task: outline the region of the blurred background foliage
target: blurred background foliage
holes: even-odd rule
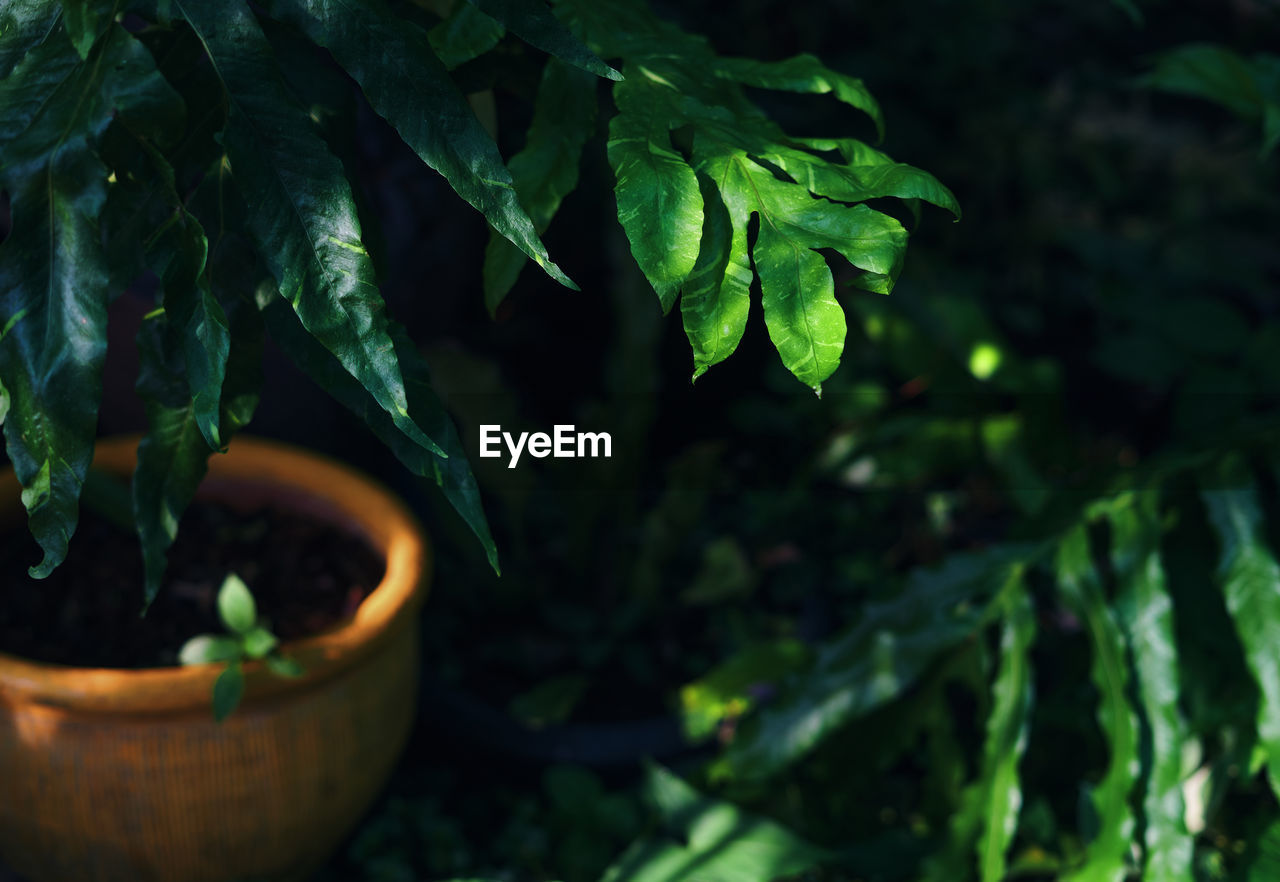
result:
[[[504,564],[496,579],[461,522],[385,457],[378,442],[277,357],[254,430],[329,448],[403,491],[428,522],[436,550],[419,728],[390,793],[322,878],[334,880],[713,880],[1280,879],[1280,810],[1266,768],[1280,744],[1280,493],[1275,466],[1280,374],[1276,60],[1280,6],[1272,0],[993,1],[655,3],[655,9],[730,54],[778,60],[804,50],[865,81],[886,110],[888,152],[935,174],[958,195],[964,221],[929,210],[918,220],[900,284],[888,298],[836,285],[851,322],[844,362],[818,398],[787,375],[755,313],[738,354],[690,385],[690,348],[630,259],[616,218],[601,122],[585,149],[581,181],[545,234],[551,255],[584,289],[576,294],[527,269],[492,321],[480,285],[487,229],[334,74],[333,82],[299,82],[329,131],[356,154],[363,221],[391,309],[421,345],[472,455]],[[505,156],[520,150],[543,57],[508,38],[455,74],[493,121]],[[568,423],[614,436],[610,460],[523,460],[517,470],[475,455],[481,423],[515,432]],[[754,97],[790,131],[874,138],[868,122],[827,98],[760,93]],[[132,400],[128,364],[114,363],[119,400]],[[104,430],[134,426],[121,405]]]

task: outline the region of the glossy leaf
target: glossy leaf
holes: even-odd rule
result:
[[[904,587],[891,598],[867,604],[857,623],[818,649],[814,665],[783,685],[779,696],[744,722],[719,765],[718,773],[746,779],[765,779],[803,757],[837,729],[904,694],[940,654],[973,635],[984,621],[986,603],[1008,581],[1009,573],[1033,552],[1024,546],[1000,546],[986,551],[952,555],[938,569],[913,571]]]
[[[8,0],[0,9],[0,79],[6,78],[18,62],[31,50],[49,37],[60,20],[61,10],[57,3],[46,0]]]
[[[1273,792],[1280,794],[1280,656],[1275,652],[1280,640],[1280,566],[1263,539],[1262,515],[1254,486],[1243,479],[1227,480],[1227,487],[1202,490],[1202,497],[1219,541],[1220,553],[1217,574],[1238,639],[1243,647],[1249,670],[1261,694],[1257,722],[1258,737],[1268,754],[1268,774]]]
[[[1186,827],[1182,772],[1183,748],[1191,734],[1179,708],[1180,687],[1179,662],[1174,629],[1174,611],[1159,550],[1160,522],[1154,493],[1132,496],[1109,512],[1112,529],[1112,563],[1120,587],[1115,606],[1133,657],[1132,669],[1143,723],[1151,747],[1143,801],[1145,860],[1142,878],[1148,882],[1192,882],[1194,842]]]
[[[906,232],[898,221],[863,205],[847,206],[816,199],[803,186],[780,180],[742,152],[732,153],[721,144],[697,140],[694,147],[699,169],[715,181],[735,226],[745,229],[753,213],[760,218],[760,233],[751,253],[760,279],[766,325],[785,365],[796,377],[820,393],[822,382],[838,367],[847,328],[843,310],[835,300],[833,276],[818,249],[834,249],[855,265],[879,277],[891,278],[897,274],[906,242]]]
[[[812,55],[802,54],[781,61],[767,62],[741,58],[725,58],[712,71],[718,76],[757,88],[813,94],[831,94],[840,101],[866,113],[875,124],[878,135],[883,136],[884,121],[881,110],[861,79],[838,73],[828,68]]]
[[[748,230],[741,217],[733,218],[721,199],[715,183],[704,175],[699,175],[699,182],[704,208],[703,227],[697,261],[684,283],[680,304],[684,328],[693,352],[695,381],[710,367],[721,362],[734,352],[744,333],[750,309],[750,289],[754,275],[748,252]]]
[[[614,87],[614,99],[621,112],[611,121],[607,155],[615,173],[619,220],[626,232],[634,258],[657,293],[664,312],[670,310],[685,279],[693,269],[698,256],[703,217],[702,197],[692,168],[670,143],[669,125],[675,114],[672,104],[678,97],[670,85],[642,66],[628,66],[628,78]]]
[[[1074,882],[1121,882],[1127,875],[1126,858],[1130,850],[1135,821],[1129,800],[1139,773],[1137,720],[1128,699],[1129,669],[1126,656],[1128,645],[1105,599],[1101,583],[1091,561],[1087,532],[1082,525],[1070,529],[1058,547],[1057,572],[1061,595],[1084,624],[1092,650],[1091,678],[1099,693],[1098,722],[1110,753],[1106,774],[1092,791],[1091,800],[1097,819],[1097,834],[1086,847],[1084,864],[1062,878]]]
[[[475,480],[453,423],[431,387],[428,369],[412,342],[402,329],[392,326],[391,331],[397,357],[405,369],[410,413],[437,438],[441,439],[449,457],[445,459],[400,433],[363,388],[346,374],[331,356],[307,334],[290,311],[269,300],[264,307],[264,316],[273,339],[295,363],[343,405],[362,418],[374,433],[411,472],[434,481],[480,541],[495,572],[499,571],[497,552],[490,534]]]
[[[248,207],[247,223],[264,260],[305,328],[358,380],[401,432],[417,443],[439,451],[438,446],[410,418],[400,369],[388,336],[384,304],[376,286],[372,264],[364,248],[350,188],[341,165],[310,126],[305,113],[292,102],[275,66],[269,45],[243,0],[173,0],[173,8],[184,16],[200,38],[229,94],[229,118],[223,138],[231,168]]]
[[[647,770],[646,795],[658,811],[663,831],[635,842],[604,874],[600,882],[766,882],[798,874],[832,856],[830,852],[810,844],[780,824],[749,813],[728,802],[705,797],[666,769],[651,764]]]
[[[510,169],[520,202],[528,211],[539,235],[546,230],[564,198],[577,187],[579,163],[584,145],[595,129],[596,109],[596,81],[589,74],[550,58],[543,72],[524,146],[510,161]],[[515,283],[527,257],[502,237],[492,232],[485,252],[483,278],[486,305],[492,315]]]
[[[106,341],[107,263],[99,235],[98,219],[106,200],[108,171],[94,151],[115,117],[143,116],[177,99],[155,70],[150,54],[120,27],[113,25],[83,61],[63,34],[51,31],[0,83],[0,151],[0,184],[10,190],[15,228],[0,250],[0,378],[11,399],[4,426],[7,448],[21,483],[31,529],[45,555],[30,574],[41,579],[62,561],[77,521],[78,497],[92,453]]]
[[[448,181],[455,191],[484,215],[490,225],[541,266],[553,278],[571,288],[577,288],[550,259],[516,193],[510,176],[497,147],[430,47],[426,33],[394,15],[378,0],[272,0],[269,6],[273,13],[331,51],[338,62],[360,84],[374,111],[391,123],[414,152]]]
[[[622,75],[597,57],[562,24],[543,0],[468,0],[474,5],[525,41],[566,63],[607,79],[620,80]]]
[[[896,162],[882,152],[854,139],[805,139],[800,142],[812,150],[827,152],[838,151],[844,161],[843,165],[825,161],[808,151],[776,147],[763,154],[763,158],[776,165],[812,193],[838,201],[859,202],[875,198],[919,199],[949,211],[959,220],[961,213],[960,205],[952,192],[928,172],[906,164]]]

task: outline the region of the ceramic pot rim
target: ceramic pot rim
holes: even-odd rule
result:
[[[279,442],[237,436],[227,454],[214,454],[197,498],[223,499],[231,503],[247,496],[303,508],[333,524],[361,535],[386,562],[384,578],[351,618],[322,633],[283,644],[282,651],[300,662],[307,673],[292,680],[271,674],[260,662],[246,663],[244,709],[249,712],[256,701],[281,694],[303,692],[344,672],[387,641],[399,627],[412,626],[414,613],[425,594],[430,562],[429,546],[414,518],[395,496],[369,478],[324,456]],[[27,702],[85,712],[148,714],[196,710],[208,714],[212,687],[223,665],[129,669],[87,668],[36,662],[0,653],[0,701]],[[134,469],[138,436],[100,440],[95,450],[95,465],[127,476]],[[20,506],[17,480],[10,468],[0,475],[0,499],[6,507]]]

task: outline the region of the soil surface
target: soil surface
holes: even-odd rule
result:
[[[227,574],[234,571],[247,583],[268,626],[282,641],[314,634],[350,616],[381,579],[385,568],[379,556],[362,540],[308,515],[268,508],[245,513],[217,503],[196,502],[184,515],[160,595],[143,618],[143,570],[138,539],[83,507],[67,560],[46,580],[32,580],[26,570],[41,557],[26,529],[9,530],[0,535],[0,651],[34,660],[80,666],[134,668],[176,664],[178,650],[192,635],[226,632],[216,613],[215,596]]]

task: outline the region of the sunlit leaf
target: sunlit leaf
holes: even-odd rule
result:
[[[1147,729],[1151,746],[1143,804],[1145,825],[1144,836],[1146,860],[1142,878],[1148,882],[1192,882],[1194,842],[1186,827],[1183,795],[1182,752],[1190,733],[1179,707],[1180,689],[1179,664],[1174,628],[1172,602],[1168,593],[1164,566],[1159,553],[1160,526],[1154,492],[1131,497],[1132,501],[1115,507],[1109,512],[1112,529],[1112,559],[1120,590],[1114,606],[1128,638],[1143,725]]]

